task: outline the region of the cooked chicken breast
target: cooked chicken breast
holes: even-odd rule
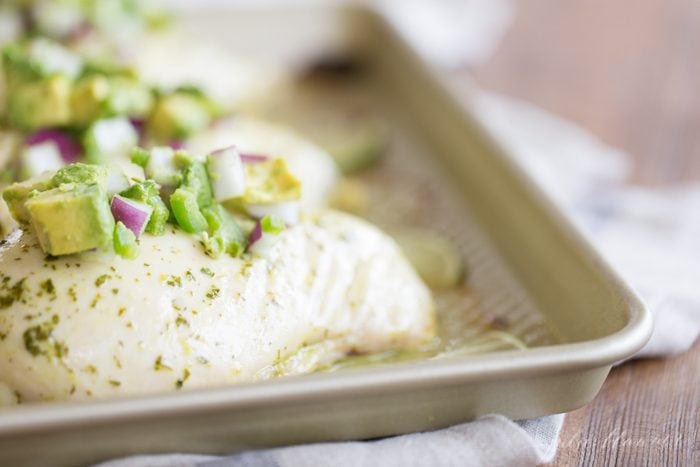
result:
[[[434,338],[435,326],[431,295],[392,240],[371,225],[347,215],[328,211],[286,230],[244,257],[212,259],[204,255],[196,237],[171,230],[164,237],[143,236],[140,255],[135,261],[96,252],[47,260],[31,233],[16,230],[0,248],[0,388],[24,401],[102,398],[121,395],[150,393],[251,381],[282,375],[311,372],[346,355],[416,347]]]

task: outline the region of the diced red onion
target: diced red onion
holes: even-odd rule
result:
[[[255,225],[254,229],[251,232],[249,237],[248,248],[251,248],[255,243],[261,239],[262,239],[263,235],[262,225],[260,220],[258,220]]]
[[[259,154],[241,153],[240,156],[243,163],[248,164],[255,164],[265,162],[270,159],[268,156]]]
[[[68,39],[72,41],[79,41],[88,38],[94,31],[93,27],[88,21],[83,21],[74,28],[70,33]]]
[[[138,135],[139,144],[143,143],[145,135],[145,128],[146,124],[144,119],[140,118],[128,118],[132,126],[136,131]]]
[[[152,206],[116,195],[112,198],[111,207],[111,211],[116,222],[120,221],[135,234],[137,238],[143,233],[150,218],[153,210]]]
[[[236,146],[234,145],[230,145],[213,151],[212,150],[210,154],[213,156],[222,154],[230,150],[236,150]]]
[[[239,153],[241,159],[243,163],[248,164],[255,164],[259,163],[264,162],[270,159],[268,156],[262,154],[246,153]],[[236,145],[231,145],[211,152],[212,156],[218,154],[231,150],[237,150]]]
[[[64,162],[68,164],[78,161],[82,153],[82,146],[77,140],[67,133],[53,129],[41,129],[30,135],[26,138],[25,143],[30,146],[41,144],[47,142],[51,142],[55,144],[59,151]]]
[[[279,217],[287,226],[292,226],[298,223],[300,210],[298,201],[282,201],[282,202],[263,204],[254,204],[250,203],[245,205],[248,214],[257,219],[261,219],[268,215]]]
[[[168,146],[175,150],[181,150],[185,148],[185,145],[183,141],[179,140],[173,140],[168,143]]]
[[[240,155],[234,146],[218,150],[211,153],[207,160],[207,169],[211,180],[215,201],[225,201],[240,196],[245,192],[246,184],[246,175]]]

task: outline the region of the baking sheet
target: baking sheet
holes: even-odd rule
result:
[[[175,451],[198,452],[226,452],[300,442],[368,438],[443,427],[496,411],[517,419],[573,410],[595,397],[613,362],[631,355],[645,343],[651,330],[651,318],[634,293],[617,277],[528,179],[513,165],[468,109],[458,105],[434,73],[421,63],[382,19],[366,8],[311,7],[302,9],[268,8],[224,12],[190,11],[186,17],[193,31],[223,41],[235,50],[298,66],[312,58],[340,50],[365,51],[370,57],[380,95],[387,99],[392,132],[399,132],[385,161],[366,176],[388,184],[401,179],[414,186],[399,201],[381,191],[374,216],[406,215],[412,223],[435,226],[458,242],[469,266],[468,293],[447,294],[438,298],[447,311],[464,312],[445,332],[461,335],[464,326],[474,335],[503,322],[532,348],[319,374],[223,388],[101,402],[26,406],[0,412],[0,465],[76,465],[127,454]]]

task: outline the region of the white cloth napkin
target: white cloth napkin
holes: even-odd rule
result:
[[[585,131],[526,103],[484,92],[470,93],[470,103],[495,135],[510,151],[514,157],[539,183],[640,293],[650,307],[655,317],[655,329],[651,340],[639,356],[664,355],[688,350],[700,333],[700,214],[700,185],[660,189],[631,188],[623,184],[630,168],[626,155],[603,145]],[[193,466],[259,467],[350,466],[366,467],[381,466],[525,466],[551,461],[556,453],[558,438],[564,417],[559,415],[513,423],[500,415],[489,415],[476,421],[429,433],[410,434],[376,441],[311,444],[251,452],[222,457],[179,454],[131,457],[100,464],[108,467]],[[490,53],[512,16],[512,4],[507,0],[387,0],[379,6],[427,59],[444,67],[475,63]],[[250,3],[250,0],[239,0],[231,3]]]
[[[652,312],[655,322],[654,331],[649,342],[637,356],[661,356],[683,352],[690,348],[700,335],[700,183],[661,188],[632,187],[625,183],[631,168],[627,156],[603,145],[583,130],[528,104],[488,93],[476,93],[472,99],[475,109],[520,164],[529,172],[581,229],[589,239],[640,294]]]

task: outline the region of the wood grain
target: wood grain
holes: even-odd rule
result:
[[[524,99],[580,124],[608,143],[626,151],[636,163],[631,183],[661,185],[700,179],[700,0],[568,0],[519,0],[515,23],[493,58],[472,72],[483,87]],[[700,466],[700,342],[683,356],[629,362],[613,370],[599,395],[593,402],[567,416],[554,466],[639,466]]]
[[[634,182],[667,183],[700,177],[700,3],[696,0],[582,0],[529,0],[517,2],[518,12],[515,23],[492,60],[475,70],[476,77],[485,87],[523,98],[579,123],[615,147],[619,147],[635,157],[637,161]]]

